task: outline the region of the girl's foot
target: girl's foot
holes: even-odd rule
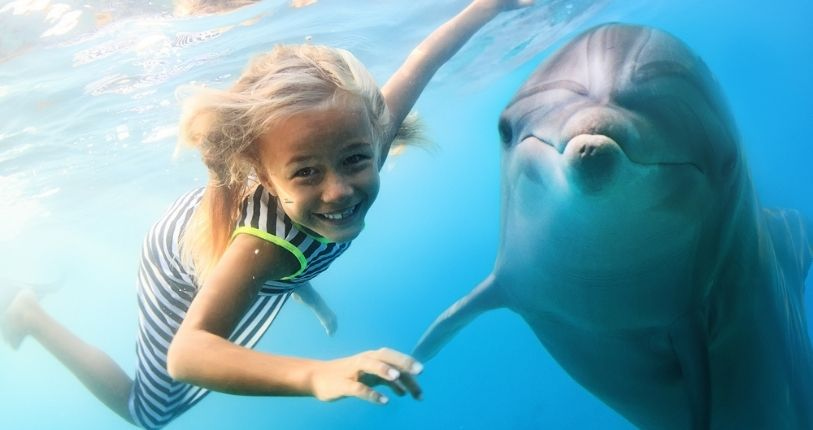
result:
[[[28,289],[21,289],[16,292],[7,305],[2,311],[2,318],[0,321],[0,330],[4,339],[13,349],[17,349],[25,337],[28,333],[26,321],[31,313],[38,305],[37,297],[35,293]]]

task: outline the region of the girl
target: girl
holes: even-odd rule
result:
[[[325,401],[351,396],[384,405],[389,400],[371,387],[387,383],[396,394],[420,398],[421,391],[415,379],[422,366],[407,355],[386,348],[328,361],[280,356],[251,350],[294,290],[314,308],[330,332],[332,316],[308,282],[344,252],[363,227],[365,215],[379,193],[379,171],[411,107],[435,71],[483,25],[500,12],[529,5],[531,0],[477,0],[419,44],[380,92],[363,66],[347,51],[315,46],[281,46],[254,59],[231,89],[224,91],[205,90],[185,106],[181,126],[181,140],[198,147],[210,174],[207,186],[182,196],[150,231],[144,243],[138,279],[139,327],[135,379],[131,379],[109,357],[71,334],[40,307],[31,291],[21,290],[4,312],[3,334],[14,347],[30,334],[64,363],[102,402],[131,423],[146,428],[161,428],[213,390],[244,395],[309,395]]]

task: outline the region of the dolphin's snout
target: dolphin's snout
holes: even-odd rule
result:
[[[637,133],[634,126],[631,122],[626,114],[608,106],[593,106],[575,111],[565,122],[562,128],[562,139],[567,142],[580,135],[603,135],[613,140],[619,145],[623,146],[627,144],[637,137]]]
[[[568,141],[563,155],[567,161],[571,182],[585,193],[596,193],[611,185],[622,162],[623,153],[617,143],[612,139],[604,135],[581,134]]]

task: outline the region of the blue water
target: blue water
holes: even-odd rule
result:
[[[133,368],[136,312],[134,288],[137,259],[143,234],[177,195],[203,182],[205,172],[191,151],[173,157],[178,109],[173,88],[192,81],[221,87],[236,77],[248,57],[277,43],[310,41],[352,49],[382,83],[422,37],[467,2],[424,0],[371,1],[323,0],[303,9],[288,8],[288,1],[266,1],[232,13],[184,19],[169,16],[167,2],[94,2],[73,5],[49,22],[46,10],[21,10],[38,2],[0,1],[0,235],[0,277],[34,281],[59,281],[61,288],[43,301],[44,307],[78,335],[107,352],[126,369]],[[290,302],[257,349],[328,360],[384,345],[408,352],[434,317],[489,273],[497,245],[499,152],[496,124],[499,112],[537,62],[569,36],[600,22],[623,21],[658,26],[679,36],[701,55],[719,80],[733,110],[762,202],[767,206],[796,208],[813,215],[813,154],[808,131],[813,118],[813,28],[813,4],[800,0],[762,2],[714,1],[546,1],[557,13],[550,15],[544,6],[501,17],[477,35],[428,87],[417,106],[435,151],[412,150],[390,161],[382,173],[382,193],[367,218],[367,227],[348,252],[313,283],[339,316],[339,331],[328,339],[312,314],[299,303]],[[396,399],[384,408],[349,399],[327,404],[308,398],[248,398],[214,393],[171,425],[177,429],[513,429],[632,428],[628,423],[576,384],[554,363],[519,317],[507,311],[494,311],[473,322],[430,363],[421,378],[425,400]],[[122,429],[130,427],[100,405],[41,345],[28,341],[16,352],[0,345],[0,429]],[[112,23],[97,29],[94,11],[109,17]],[[808,319],[813,304],[807,293]]]

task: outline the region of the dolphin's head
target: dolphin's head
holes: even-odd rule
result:
[[[583,313],[571,312],[566,317],[577,323],[595,322],[598,314],[604,315],[603,326],[631,326],[637,324],[664,324],[685,313],[698,297],[707,297],[712,285],[753,260],[746,260],[741,249],[758,250],[753,239],[758,208],[733,121],[720,89],[703,61],[674,36],[652,28],[612,23],[591,29],[563,46],[538,67],[500,115],[499,128],[502,144],[502,243],[494,271],[507,284],[535,283],[512,290],[517,307],[526,309],[538,302],[536,288],[552,279],[565,290],[586,286],[596,301],[581,302]],[[635,299],[650,305],[635,312],[617,312]],[[580,293],[559,293],[554,286],[552,294],[579,301]],[[656,282],[628,282],[647,278]]]
[[[730,183],[741,162],[734,124],[716,83],[704,63],[680,41],[667,33],[652,28],[608,23],[588,31],[566,44],[542,64],[520,89],[501,115],[499,129],[505,153],[504,166],[507,182],[516,182],[524,178],[547,188],[564,188],[585,198],[598,197],[616,191],[650,194],[658,205],[675,205],[690,188],[702,186],[714,194]]]

